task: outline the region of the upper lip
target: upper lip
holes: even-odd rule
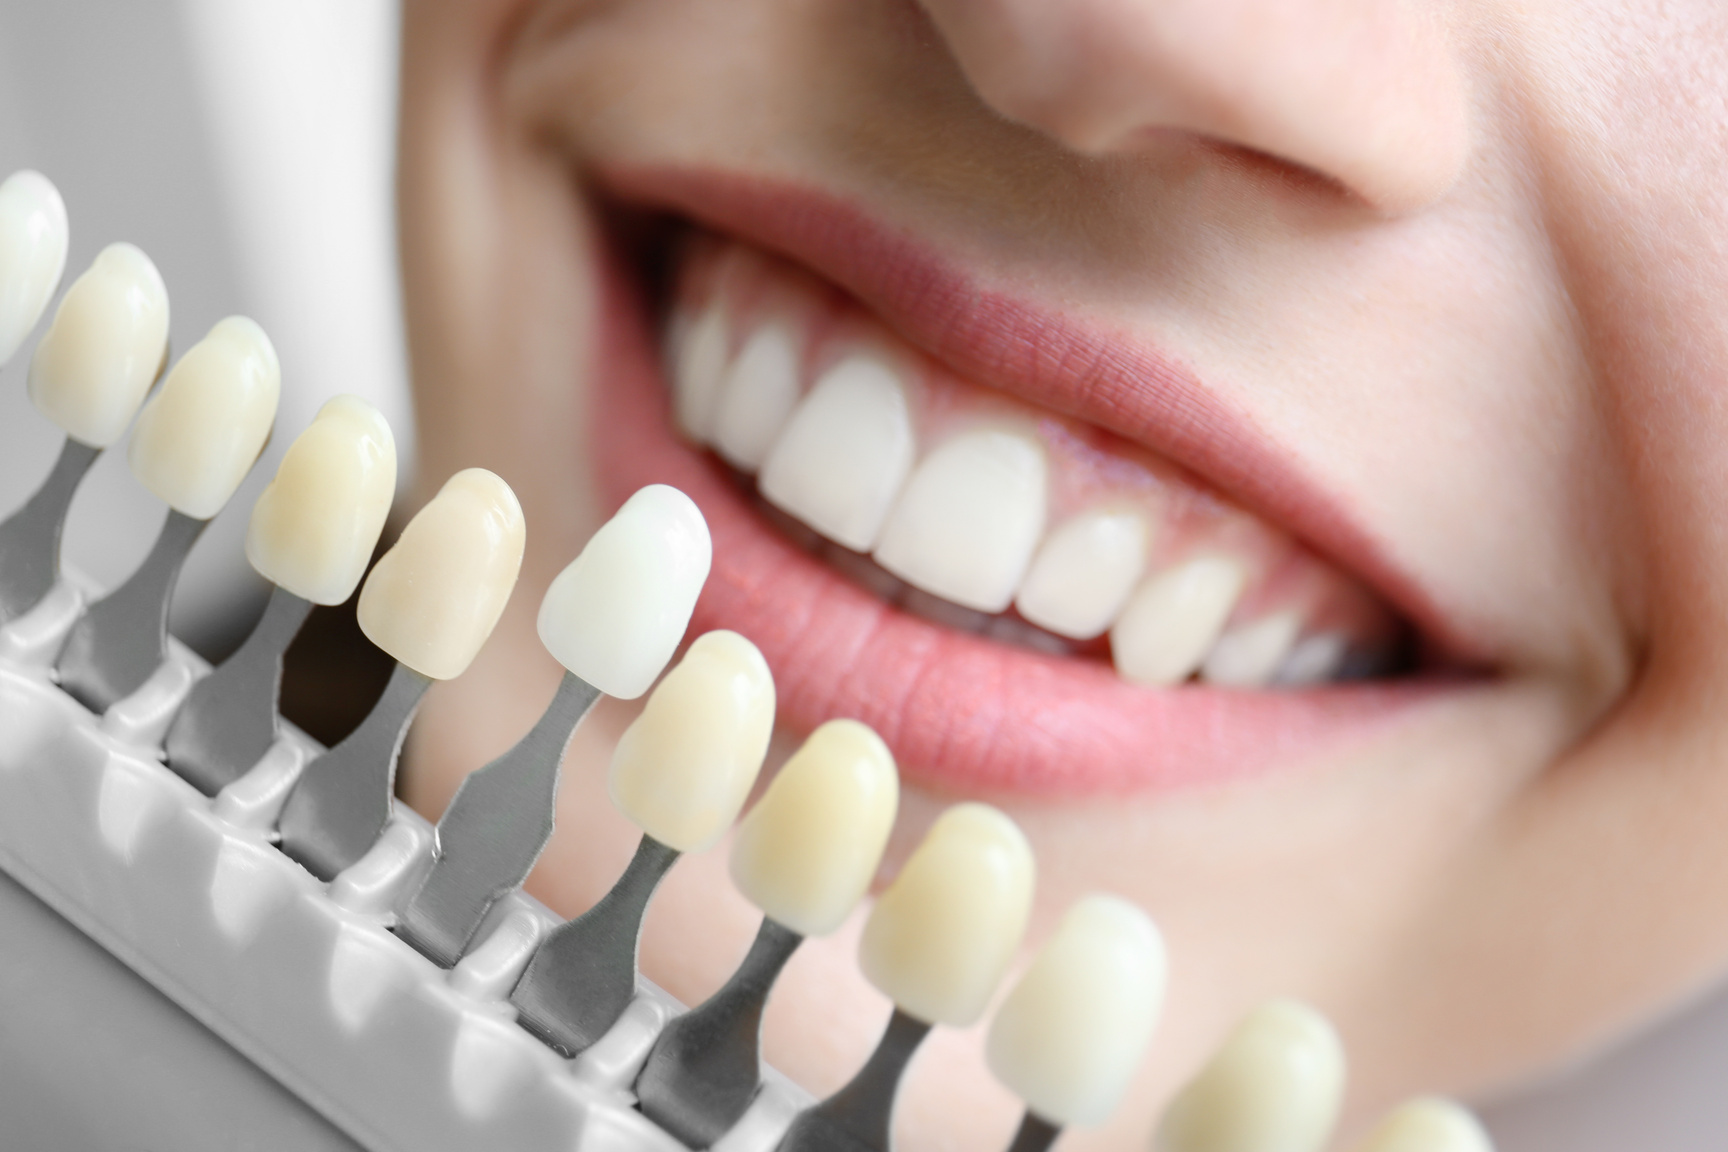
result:
[[[1362,579],[1416,627],[1431,658],[1481,665],[1484,645],[1444,616],[1425,587],[1392,559],[1380,541],[1245,414],[1206,389],[1183,363],[1142,341],[1092,327],[983,284],[921,238],[889,226],[849,200],[811,187],[705,169],[620,165],[596,173],[602,188],[623,203],[677,214],[798,261],[849,292],[907,339],[966,378],[1098,426],[1147,447],[1197,474],[1250,510],[1282,526]]]

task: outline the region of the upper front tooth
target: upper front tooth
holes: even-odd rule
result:
[[[889,517],[873,555],[883,567],[924,591],[977,611],[995,614],[1009,607],[1041,535],[1046,515],[1047,460],[1041,444],[1035,437],[998,429],[981,429],[953,437],[930,454],[912,474]]]
[[[69,238],[66,208],[54,184],[38,172],[23,169],[0,183],[0,366],[6,363],[38,321],[63,273]]]
[[[1277,683],[1292,686],[1305,686],[1329,680],[1335,677],[1344,664],[1348,651],[1348,641],[1342,634],[1335,632],[1323,632],[1305,637],[1293,646],[1276,675]]]
[[[710,301],[694,318],[680,317],[672,326],[674,405],[679,425],[688,436],[699,442],[707,442],[712,426],[716,402],[727,360],[728,335],[726,317],[721,303],[717,298]]]
[[[894,761],[886,746],[870,728],[854,720],[840,719],[820,725],[781,769],[762,798],[740,824],[731,852],[731,873],[738,889],[770,918],[804,936],[823,936],[837,929],[865,893],[878,865],[897,812],[898,780]]]
[[[652,485],[639,490],[594,535],[576,558],[554,579],[541,604],[536,628],[545,647],[569,670],[610,696],[631,700],[645,693],[662,671],[683,636],[711,565],[711,542],[704,517],[689,496],[670,486]]]
[[[246,540],[246,554],[255,569],[269,581],[314,604],[334,605],[346,601],[362,578],[387,517],[395,489],[397,460],[393,436],[385,418],[365,400],[345,394],[325,402],[312,423],[289,447],[273,479],[254,505]]]
[[[1342,1047],[1328,1020],[1312,1009],[1295,1001],[1274,1001],[1260,1007],[1237,1027],[1203,1070],[1174,1099],[1160,1125],[1155,1146],[1161,1152],[1320,1152],[1332,1134],[1344,1087],[1345,1067]]]
[[[1302,618],[1296,611],[1281,611],[1231,629],[1220,636],[1202,664],[1200,677],[1210,683],[1236,687],[1260,687],[1270,683],[1278,672],[1300,633]]]
[[[230,317],[217,323],[172,369],[162,387],[141,412],[129,445],[128,459],[133,472],[148,489],[174,509],[196,520],[215,517],[242,481],[269,438],[280,392],[280,367],[274,348],[262,328],[247,317]]]
[[[644,710],[622,735],[610,764],[609,787],[613,803],[648,835],[665,845],[686,852],[701,850],[720,838],[736,818],[760,770],[773,725],[775,694],[771,672],[756,647],[738,633],[717,630],[700,636],[650,696]]]
[[[713,419],[713,442],[720,455],[742,470],[753,472],[759,467],[784,426],[798,398],[799,372],[799,345],[790,325],[782,321],[769,321],[753,332],[723,377]]]
[[[1111,630],[1111,645],[1116,671],[1127,680],[1154,686],[1167,686],[1183,681],[1199,667],[1232,611],[1246,581],[1246,570],[1238,562],[1218,556],[1199,556],[1152,576],[1134,592]]]
[[[1407,1102],[1393,1111],[1358,1148],[1356,1152],[1494,1152],[1492,1141],[1474,1116],[1466,1109],[1448,1100],[1437,1098],[1424,1098]]]
[[[762,465],[759,491],[770,502],[828,538],[862,553],[874,545],[890,506],[910,470],[914,446],[907,396],[897,371],[879,356],[857,352],[828,369],[801,401]]]
[[[169,325],[169,307],[166,289],[155,266],[143,252],[130,244],[118,243],[107,247],[65,293],[50,327],[33,354],[28,377],[28,392],[35,406],[74,439],[92,447],[106,448],[119,439],[163,366]]]
[[[1144,517],[1129,511],[1098,510],[1080,514],[1061,525],[1046,538],[1020,587],[1015,606],[1027,620],[1047,630],[1076,640],[1089,640],[1103,633],[1119,612],[1144,568],[1151,535]]]
[[[1112,896],[1094,895],[1074,905],[997,1012],[989,1031],[987,1054],[990,1069],[1042,1119],[1062,1126],[1102,1124],[1115,1110],[1145,1052],[1162,1007],[1167,963],[1162,938],[1152,921],[1136,906]]]
[[[1025,931],[1034,887],[1034,863],[1030,847],[1015,823],[1000,811],[981,803],[964,803],[945,810],[873,908],[860,942],[860,963],[865,976],[909,1015],[928,1023],[965,1027],[979,1019],[1003,976]]]
[[[471,468],[455,474],[406,526],[396,544],[376,563],[360,594],[357,610],[359,626],[371,641],[401,663],[433,679],[452,679],[466,668],[490,634],[509,597],[520,567],[525,533],[522,511],[512,491],[502,479],[485,469]]]

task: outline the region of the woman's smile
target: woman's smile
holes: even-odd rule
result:
[[[601,479],[617,500],[649,482],[671,482],[696,495],[717,535],[716,567],[697,619],[703,626],[737,628],[762,644],[783,683],[782,717],[800,731],[838,714],[860,717],[884,734],[909,772],[940,787],[1073,794],[1205,782],[1301,763],[1314,751],[1471,681],[1440,673],[1437,642],[1422,677],[1394,677],[1411,648],[1395,613],[1359,582],[1146,446],[1036,402],[1102,415],[1203,462],[1221,458],[1335,530],[1349,522],[1319,496],[1301,502],[1302,477],[1221,410],[1202,443],[1166,422],[1171,411],[1208,401],[1180,372],[1164,368],[1165,390],[1131,376],[1134,358],[1100,340],[1100,354],[1125,362],[1112,390],[1090,368],[1070,372],[1040,339],[1063,325],[1003,299],[993,310],[970,292],[976,336],[945,330],[1014,394],[968,380],[912,345],[832,283],[757,247],[700,233],[679,235],[660,335],[664,364],[640,364],[644,301],[621,281],[617,324],[637,327],[608,358],[617,386],[601,394],[595,449]],[[861,244],[845,266],[889,286],[938,279],[930,261],[895,267],[882,244]],[[780,188],[768,196],[734,195],[739,208],[762,199],[830,234],[861,217]],[[943,325],[937,309],[901,305],[923,333]],[[702,181],[685,174],[667,182],[700,204]]]

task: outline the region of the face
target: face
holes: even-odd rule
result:
[[[1069,1146],[1140,1148],[1165,1097],[1248,1006],[1274,993],[1306,997],[1335,1019],[1352,1056],[1352,1116],[1416,1089],[1480,1092],[1607,1039],[1702,985],[1728,958],[1728,855],[1719,850],[1728,667],[1727,450],[1728,150],[1719,97],[1728,81],[1728,11],[1716,0],[1630,5],[1602,0],[1034,0],[422,2],[407,10],[401,207],[425,494],[462,466],[490,466],[517,488],[530,528],[521,587],[472,671],[436,691],[411,747],[409,798],[434,814],[466,773],[513,743],[549,697],[557,672],[532,630],[539,595],[605,515],[642,484],[671,482],[699,502],[714,534],[715,565],[692,629],[734,628],[759,644],[779,682],[778,755],[833,716],[869,722],[896,753],[905,790],[884,878],[946,805],[982,797],[1020,821],[1039,857],[1034,942],[1084,893],[1125,895],[1159,920],[1172,952],[1171,1000],[1152,1054],[1115,1121]],[[820,1095],[846,1081],[878,1037],[888,1006],[856,971],[857,921],[797,954],[767,1014],[767,1058]],[[680,863],[651,913],[642,954],[649,975],[689,1002],[715,990],[746,949],[758,916],[731,888],[720,849]],[[557,835],[532,884],[555,909],[578,913],[621,871],[637,834],[605,800],[605,760],[630,709],[609,703],[580,734],[566,764]],[[913,1069],[897,1117],[906,1149],[1004,1147],[1019,1108],[985,1071],[976,1030],[938,1032]]]

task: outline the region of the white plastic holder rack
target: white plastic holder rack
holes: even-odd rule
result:
[[[63,581],[37,608],[0,630],[0,868],[358,1143],[374,1152],[678,1152],[684,1146],[637,1111],[629,1088],[663,1024],[682,1007],[645,979],[627,1012],[599,1043],[574,1060],[565,1060],[517,1025],[507,997],[541,937],[561,919],[522,892],[498,903],[480,929],[478,945],[452,971],[443,971],[388,930],[415,879],[430,862],[431,827],[399,803],[385,832],[369,854],[326,886],[274,847],[269,831],[303,765],[322,748],[292,726],[253,770],[210,800],[162,764],[161,742],[176,710],[207,664],[173,640],[169,659],[147,684],[98,719],[53,684],[50,667],[87,597],[82,582]],[[771,1152],[807,1094],[767,1068],[764,1089],[716,1152]]]

